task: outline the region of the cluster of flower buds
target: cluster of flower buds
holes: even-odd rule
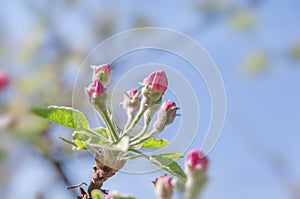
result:
[[[96,105],[100,108],[105,108],[105,103],[106,97],[105,92],[105,88],[104,86],[109,82],[111,74],[110,65],[108,64],[104,64],[99,66],[94,66],[92,67],[94,71],[93,73],[92,82],[85,90],[87,95],[92,103]]]
[[[160,199],[170,199],[172,198],[174,185],[173,186],[172,178],[170,178],[166,175],[164,175],[156,178],[154,182],[153,181],[155,188],[155,193],[157,198]]]
[[[5,72],[1,71],[0,72],[0,91],[5,89],[7,86],[9,82],[9,78],[7,74]]]
[[[175,102],[169,101],[164,102],[161,106],[162,101],[162,97],[167,89],[168,85],[168,80],[166,75],[164,71],[160,70],[152,73],[142,81],[141,86],[142,86],[141,91],[133,90],[127,91],[124,95],[123,103],[121,102],[122,107],[125,109],[129,118],[133,118],[136,112],[144,116],[144,124],[147,125],[149,124],[154,114],[158,111],[158,117],[153,127],[153,131],[157,133],[161,132],[165,126],[172,123],[174,119],[178,114],[175,112],[180,108],[176,106]],[[140,100],[140,95],[142,95],[141,103]],[[130,126],[128,123],[126,127]]]
[[[178,114],[176,113],[179,108],[175,102],[169,100],[162,103],[162,97],[166,91],[168,86],[168,80],[164,71],[160,70],[152,73],[142,81],[141,86],[141,90],[133,89],[124,93],[123,101],[120,104],[126,112],[128,119],[126,124],[121,134],[115,134],[112,140],[116,141],[120,138],[124,137],[128,137],[128,146],[138,147],[146,140],[159,133],[168,125],[172,123]],[[106,95],[105,94],[105,88],[110,79],[111,73],[109,64],[105,64],[93,68],[94,70],[92,82],[86,90],[86,92],[91,102],[102,111],[105,106]],[[173,194],[173,180],[166,175],[155,178],[155,192],[158,199],[170,199]],[[125,162],[122,158],[118,158],[115,156],[122,154],[117,151],[115,155],[113,151],[103,149],[97,156],[98,164],[104,163],[110,167],[118,170],[124,166]],[[130,134],[133,129],[142,116],[144,117],[144,127],[140,133],[130,138]],[[150,122],[156,112],[157,112],[157,118],[153,125],[152,131],[145,136]],[[112,124],[113,122],[108,122],[107,129],[109,133],[114,131]],[[110,194],[105,198],[113,198],[119,194]],[[192,165],[196,161],[192,158]],[[190,167],[189,162],[188,166],[194,170],[194,166]],[[105,121],[108,117],[104,117]]]

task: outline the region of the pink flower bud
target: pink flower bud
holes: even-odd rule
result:
[[[180,107],[177,107],[175,102],[171,101],[166,101],[162,104],[161,109],[162,109],[167,113],[166,118],[165,125],[171,124],[174,120],[177,115],[176,112],[179,108]]]
[[[160,70],[152,73],[146,78],[144,80],[143,84],[149,87],[150,88],[152,93],[158,92],[162,94],[165,92],[168,86],[168,80],[164,71]]]
[[[109,194],[105,196],[105,199],[113,199],[113,196],[110,194]]]
[[[110,73],[109,74],[111,73],[110,65],[108,64],[102,64],[104,65],[100,65],[96,67],[94,72],[97,74],[98,73],[102,71],[106,73]]]
[[[133,117],[135,113],[136,113],[139,108],[140,104],[140,91],[138,90],[132,89],[134,90],[130,90],[124,93],[124,97],[122,102],[120,104],[124,109],[125,110],[126,110],[128,117]]]
[[[96,80],[94,80],[89,86],[86,90],[86,92],[90,99],[93,99],[101,97],[102,93],[103,95],[104,89],[104,88],[100,81]]]
[[[158,199],[170,199],[172,197],[173,193],[173,189],[172,178],[170,178],[166,175],[158,177],[157,177],[154,182],[155,188],[155,193]]]
[[[175,102],[171,101],[165,101],[161,106],[158,112],[157,119],[154,124],[153,127],[154,128],[153,130],[157,132],[161,132],[165,127],[166,126],[172,123],[177,115],[179,115],[175,112],[180,108],[176,106]]]
[[[206,171],[208,164],[208,160],[203,154],[200,150],[196,149],[190,150],[187,156],[186,162],[187,166],[191,168],[193,170],[197,170]]]
[[[185,198],[198,198],[198,197],[203,189],[207,181],[206,171],[208,164],[208,160],[204,155],[199,149],[194,149],[190,151],[189,151],[187,155],[187,158],[185,164],[185,172],[187,176],[187,180],[185,184]]]
[[[165,101],[163,105],[162,105],[165,110],[166,111],[168,116],[167,118],[166,125],[172,123],[176,116],[177,115],[176,112],[179,108],[180,107],[177,107],[175,102],[171,101],[166,101],[166,103]]]
[[[8,85],[9,81],[9,77],[8,76],[5,72],[1,71],[0,72],[0,91],[5,89]]]
[[[136,95],[139,94],[139,90],[133,89],[134,90],[130,90],[126,92],[130,98],[131,99],[135,99],[133,98],[140,97]]]
[[[108,83],[110,79],[111,73],[110,65],[108,64],[102,64],[104,65],[100,65],[93,68],[94,70],[93,76],[93,80],[97,80],[101,82],[103,84],[104,84]]]

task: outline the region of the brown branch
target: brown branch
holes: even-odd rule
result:
[[[95,189],[101,190],[104,194],[107,194],[107,191],[102,189],[101,188],[103,184],[106,180],[114,175],[118,170],[111,168],[101,163],[96,159],[95,158],[96,163],[97,164],[93,166],[93,175],[90,184],[89,184],[87,192],[84,192],[81,187],[81,196],[77,197],[79,198],[86,199],[92,199],[91,196],[91,192]]]

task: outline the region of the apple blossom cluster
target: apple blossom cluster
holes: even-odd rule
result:
[[[127,121],[121,132],[114,132],[111,126],[111,130],[115,140],[123,136],[129,136],[131,144],[130,146],[138,146],[155,135],[161,132],[167,125],[171,124],[178,115],[176,112],[180,107],[177,107],[175,102],[169,100],[162,103],[162,97],[167,89],[168,85],[168,80],[164,71],[160,70],[152,73],[142,81],[141,86],[141,90],[133,89],[124,92],[123,100],[120,104],[126,112],[127,117]],[[93,66],[93,75],[91,84],[85,89],[87,95],[90,101],[100,113],[103,120],[106,120],[105,116],[109,111],[106,104],[106,93],[107,85],[111,77],[111,69],[109,64],[105,64],[98,66]],[[141,117],[144,117],[144,129],[136,136],[131,136],[131,133]],[[151,133],[147,135],[146,133],[153,116],[157,111],[157,119],[154,123]]]
[[[123,195],[116,191],[108,192],[102,189],[104,182],[117,173],[125,165],[127,161],[139,158],[144,158],[173,175],[172,179],[166,175],[158,177],[154,180],[156,198],[161,199],[170,199],[173,195],[173,188],[180,187],[184,198],[189,199],[197,199],[206,181],[206,172],[208,163],[207,159],[200,150],[191,150],[187,156],[184,170],[176,161],[177,158],[183,158],[184,154],[176,153],[146,154],[144,149],[155,149],[163,147],[169,144],[168,140],[156,138],[167,126],[172,124],[177,116],[179,108],[173,100],[163,100],[163,97],[168,88],[168,81],[166,73],[162,70],[153,72],[143,79],[139,86],[124,92],[123,98],[120,105],[126,113],[127,118],[125,126],[119,126],[115,120],[113,115],[107,102],[108,87],[112,74],[110,64],[104,64],[97,66],[92,66],[93,74],[90,84],[85,88],[85,92],[89,101],[101,118],[104,124],[103,127],[92,128],[83,113],[73,108],[69,107],[49,106],[46,108],[33,108],[33,113],[61,125],[74,129],[71,140],[64,138],[60,138],[65,142],[72,145],[74,150],[87,150],[95,152],[95,161],[96,165],[93,168],[93,175],[86,191],[81,186],[83,183],[77,186],[70,186],[80,188],[81,195],[76,198],[81,199],[107,199],[118,198],[129,199],[134,197]],[[137,123],[143,119],[143,129],[136,128]],[[155,114],[157,116],[155,121],[151,122]]]

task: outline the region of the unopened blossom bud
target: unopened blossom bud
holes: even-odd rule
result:
[[[143,83],[150,87],[152,92],[157,92],[164,93],[166,90],[168,85],[168,81],[166,75],[164,71],[161,70],[151,73],[146,79],[145,78]]]
[[[164,128],[166,126],[170,124],[174,121],[175,117],[179,115],[175,112],[180,108],[178,107],[177,107],[175,102],[171,101],[165,101],[161,106],[159,110],[157,115],[157,119],[154,124],[153,127],[156,132],[161,132]]]
[[[130,90],[124,93],[124,97],[122,102],[120,104],[124,109],[125,111],[126,109],[127,114],[129,117],[133,117],[135,113],[136,113],[139,108],[140,104],[140,91],[135,89],[131,90]]]
[[[173,189],[172,178],[170,178],[166,175],[158,177],[157,177],[154,182],[155,188],[155,193],[157,198],[160,199],[168,199],[172,198],[173,193]]]
[[[133,89],[128,91],[127,92],[128,96],[129,94],[130,99],[138,99],[139,97],[139,90]]]
[[[89,87],[85,89],[87,90],[85,90],[90,100],[98,98],[100,98],[104,92],[105,89],[104,88],[102,84],[99,80],[95,80],[88,86]]]
[[[196,149],[189,151],[185,164],[185,172],[187,176],[187,180],[185,186],[185,198],[188,199],[196,199],[198,198],[201,191],[204,187],[207,180],[206,173],[207,168],[208,164],[208,160],[200,150]]]
[[[5,89],[7,86],[9,82],[9,78],[7,74],[5,72],[1,71],[0,72],[0,91]]]
[[[93,70],[94,70],[93,75],[92,81],[97,80],[99,81],[104,85],[108,83],[110,79],[111,73],[110,65],[108,64],[105,64],[97,66],[92,66]]]
[[[167,112],[166,125],[171,124],[174,120],[176,116],[179,116],[176,113],[176,111],[180,108],[178,107],[177,107],[175,102],[171,101],[166,101],[162,106],[163,109]]]
[[[186,165],[193,170],[200,170],[204,172],[206,171],[208,164],[208,160],[203,154],[200,150],[196,149],[189,151],[186,161]]]
[[[166,90],[168,86],[168,80],[164,71],[160,70],[152,73],[146,78],[144,80],[142,84],[142,93],[143,97],[147,99],[147,103],[155,102],[159,100],[162,96]]]

